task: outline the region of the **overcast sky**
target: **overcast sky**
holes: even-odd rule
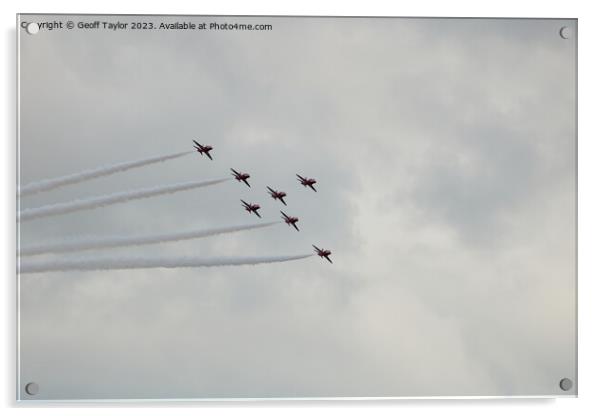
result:
[[[267,196],[266,185],[288,192],[286,212],[299,217],[300,233],[285,225],[179,243],[49,256],[55,258],[155,256],[266,256],[310,253],[312,243],[332,250],[332,265],[316,257],[288,263],[226,268],[52,273],[21,276],[20,354],[21,386],[33,380],[40,385],[39,399],[486,395],[563,395],[557,384],[563,376],[576,380],[575,193],[575,72],[576,40],[559,37],[562,25],[577,29],[573,20],[523,20],[145,17],[72,17],[73,21],[234,22],[273,24],[273,31],[42,31],[33,37],[20,30],[20,172],[22,184],[105,165],[191,149],[191,139],[214,146],[214,161],[195,155],[21,199],[23,208],[144,187],[227,176],[230,166],[250,173],[252,189],[233,181],[212,187],[22,223],[20,245],[27,246],[81,235],[150,234],[277,219],[282,206]],[[263,220],[243,212],[238,199],[262,204]],[[317,178],[317,194],[298,185],[295,173]],[[26,16],[25,21],[69,20]]]

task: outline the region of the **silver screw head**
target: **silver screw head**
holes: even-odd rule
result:
[[[572,380],[568,378],[564,378],[560,380],[559,384],[560,388],[564,391],[568,391],[572,388],[573,384]]]
[[[39,388],[38,384],[34,382],[30,382],[25,386],[25,390],[27,394],[32,396],[37,394],[39,392]]]
[[[559,33],[560,37],[564,39],[570,39],[572,36],[572,30],[570,27],[564,26],[560,28]]]
[[[32,22],[27,24],[26,29],[27,33],[31,35],[34,35],[38,33],[40,28],[38,24],[34,22]]]

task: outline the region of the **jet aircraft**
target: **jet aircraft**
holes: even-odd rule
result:
[[[246,211],[250,213],[254,213],[256,215],[260,218],[261,218],[261,215],[257,212],[260,208],[261,207],[257,204],[250,204],[246,202],[243,200],[241,200],[242,204],[242,205]]]
[[[331,251],[330,250],[322,249],[319,248],[314,245],[311,245],[314,247],[315,251],[320,257],[324,258],[332,264],[333,263],[330,259],[329,256],[331,255]]]
[[[250,186],[250,185],[247,181],[250,177],[251,176],[247,173],[240,173],[235,170],[232,167],[231,170],[233,176],[237,181],[241,182],[241,181],[245,183],[249,188]]]
[[[286,224],[290,226],[291,224],[298,232],[299,230],[299,229],[296,224],[299,220],[297,217],[291,217],[284,213],[285,212],[280,211],[282,215],[282,217],[281,217],[285,222]]]
[[[314,179],[312,178],[307,178],[297,174],[296,176],[301,184],[306,187],[308,186],[315,192],[317,192],[318,191],[312,186],[318,182]]]
[[[202,155],[205,154],[213,161],[212,157],[209,152],[214,149],[213,148],[213,147],[209,145],[203,145],[199,144],[196,140],[193,140],[196,151]]]
[[[285,201],[284,202],[284,198],[287,194],[285,192],[279,191],[274,190],[268,186],[267,188],[270,195],[274,200],[278,199],[285,205],[287,205]]]

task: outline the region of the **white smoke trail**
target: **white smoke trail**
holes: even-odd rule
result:
[[[151,164],[162,162],[173,159],[195,152],[193,151],[182,152],[122,163],[98,168],[56,178],[37,181],[23,186],[18,189],[18,196],[25,196],[52,190],[64,186],[73,184],[116,173],[121,172]]]
[[[22,211],[18,217],[18,221],[25,221],[50,216],[64,214],[81,210],[93,209],[109,205],[126,202],[135,199],[147,198],[164,194],[169,194],[177,192],[221,183],[229,180],[232,178],[222,178],[213,180],[203,181],[188,182],[158,187],[140,189],[86,199],[43,206]]]
[[[137,258],[111,259],[100,259],[96,258],[68,260],[21,262],[19,266],[19,273],[24,274],[50,272],[79,271],[108,270],[136,269],[159,268],[189,268],[255,265],[268,263],[285,262],[303,259],[314,256],[313,252],[312,254],[308,254],[288,256],[266,257],[245,257],[200,259],[193,257],[169,258],[149,258],[145,257]]]
[[[277,224],[281,223],[281,221],[271,222],[247,225],[241,225],[200,230],[195,230],[164,234],[159,234],[143,236],[111,236],[100,238],[79,238],[61,242],[22,248],[19,252],[19,256],[31,256],[50,253],[59,253],[129,246],[154,244],[213,236],[221,234],[231,233],[268,227]]]

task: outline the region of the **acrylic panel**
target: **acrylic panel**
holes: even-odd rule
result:
[[[119,15],[23,15],[17,15],[18,59],[18,375],[18,400],[176,400],[267,398],[577,396],[576,153],[577,20],[541,19]]]

